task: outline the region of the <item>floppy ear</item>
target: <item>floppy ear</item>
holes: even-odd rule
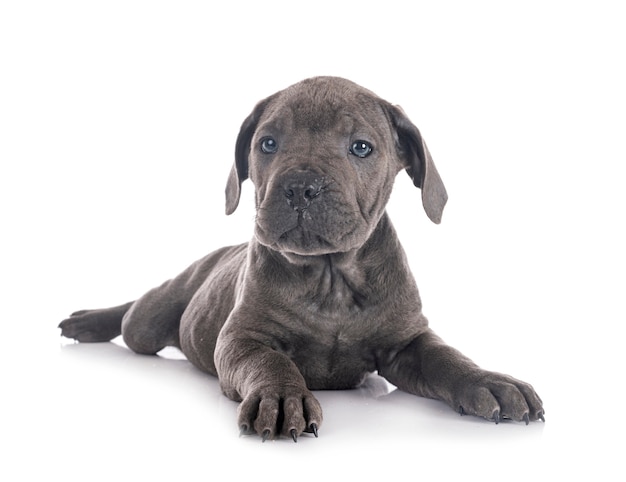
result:
[[[241,185],[248,177],[248,161],[251,149],[251,141],[261,116],[266,106],[272,98],[272,96],[258,103],[250,115],[243,121],[236,141],[235,152],[235,160],[230,172],[225,190],[226,200],[226,214],[229,215],[235,211],[239,202],[241,191]]]
[[[434,164],[427,147],[418,129],[408,118],[399,106],[391,106],[391,116],[393,125],[397,133],[400,151],[405,163],[405,169],[415,185],[422,189],[422,203],[427,216],[436,224],[440,223],[444,207],[448,198],[446,190]]]

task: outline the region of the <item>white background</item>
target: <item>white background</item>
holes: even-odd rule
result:
[[[2,381],[0,474],[2,479],[109,480],[323,479],[342,475],[350,479],[533,480],[623,480],[624,393],[623,388],[624,260],[625,66],[625,16],[619,1],[458,1],[208,2],[126,1],[7,1],[0,4],[0,156]],[[348,77],[403,107],[423,133],[451,197],[440,227],[429,222],[420,205],[420,194],[401,172],[389,209],[417,279],[432,328],[480,364],[531,382],[545,401],[547,423],[497,425],[456,414],[442,404],[392,391],[374,377],[359,391],[317,393],[326,413],[319,439],[303,436],[297,445],[286,439],[263,444],[256,438],[238,438],[234,404],[220,394],[217,382],[182,360],[137,356],[117,344],[80,345],[61,340],[56,324],[73,310],[114,305],[137,297],[216,247],[248,240],[253,226],[252,185],[247,182],[238,212],[225,217],[223,193],[239,125],[258,100],[305,77],[323,74]]]

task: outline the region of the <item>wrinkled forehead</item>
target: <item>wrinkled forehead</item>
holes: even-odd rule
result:
[[[349,88],[333,85],[317,85],[298,84],[280,92],[267,107],[259,123],[259,127],[272,127],[282,131],[289,129],[304,130],[314,133],[319,133],[339,128],[348,129],[352,127],[369,126],[374,127],[386,121],[386,116],[379,98],[365,89],[355,86]]]

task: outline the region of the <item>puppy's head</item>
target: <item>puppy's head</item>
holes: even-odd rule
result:
[[[317,77],[300,82],[261,101],[243,123],[237,140],[235,162],[229,177],[226,190],[226,213],[231,214],[238,205],[242,182],[249,177],[255,186],[257,212],[255,234],[259,242],[274,250],[302,255],[316,255],[348,251],[360,247],[372,233],[384,211],[397,173],[405,168],[416,186],[421,188],[424,209],[432,222],[439,223],[447,197],[446,191],[418,130],[400,109],[381,99],[371,92],[347,80],[333,77]]]

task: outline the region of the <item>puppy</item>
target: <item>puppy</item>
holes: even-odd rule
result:
[[[256,217],[254,237],[246,244],[218,249],[134,302],[111,308],[76,312],[60,324],[62,335],[83,342],[105,342],[121,334],[129,348],[140,354],[155,354],[168,345],[178,347],[197,368],[218,377],[224,394],[239,403],[238,424],[241,434],[259,434],[263,441],[283,435],[296,440],[304,431],[318,436],[323,410],[310,390],[351,388],[359,385],[370,372],[377,372],[398,388],[417,395],[442,400],[459,413],[479,416],[497,423],[504,418],[527,423],[544,418],[543,403],[530,385],[504,374],[484,370],[440,339],[429,327],[412,273],[385,208],[398,172],[405,170],[421,192],[423,208],[432,222],[439,223],[448,196],[421,134],[402,110],[348,80],[332,77],[306,79],[259,102],[243,123],[236,142],[235,160],[226,185],[226,214],[232,214],[238,205],[242,182],[249,178],[255,186]]]

